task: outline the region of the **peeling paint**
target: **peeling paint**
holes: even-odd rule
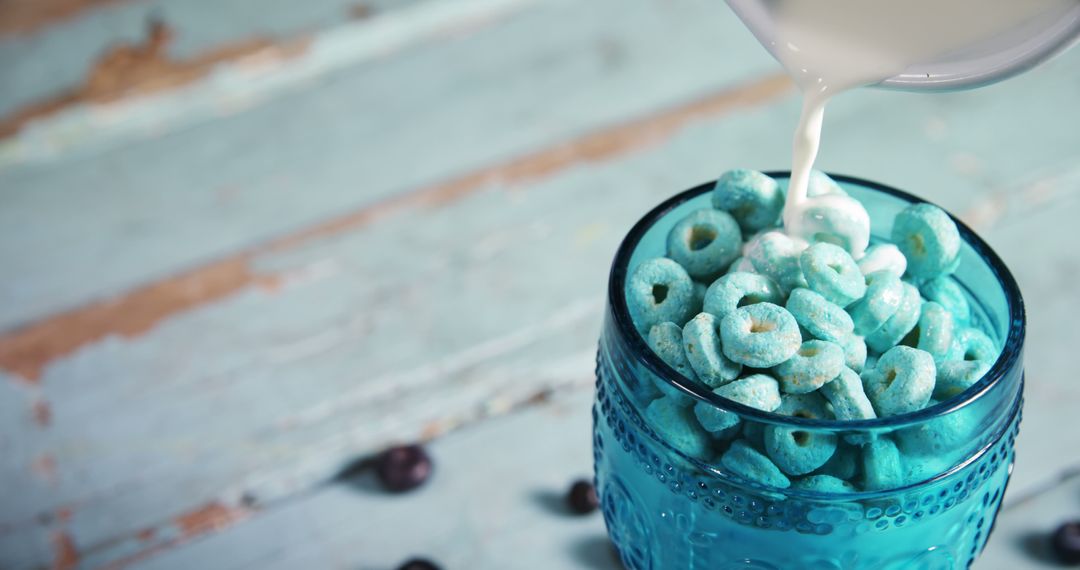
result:
[[[167,49],[173,37],[173,30],[162,21],[150,21],[144,41],[132,44],[124,43],[107,50],[91,66],[83,83],[67,92],[22,108],[0,120],[0,139],[17,134],[23,126],[31,122],[80,104],[103,104],[140,97],[189,84],[209,74],[215,66],[227,61],[258,60],[285,60],[304,54],[309,42],[306,38],[277,42],[264,38],[256,38],[230,43],[187,60],[175,59],[168,55]]]
[[[51,424],[52,416],[51,406],[48,401],[38,399],[33,405],[33,414],[35,423],[42,428],[47,428]]]
[[[230,507],[218,502],[212,502],[175,518],[174,522],[184,538],[190,538],[227,527],[233,523],[244,518],[249,514],[248,510],[237,507]]]
[[[75,544],[75,541],[69,533],[62,531],[57,531],[52,534],[53,551],[54,555],[51,570],[72,570],[78,567],[80,560],[80,556]]]

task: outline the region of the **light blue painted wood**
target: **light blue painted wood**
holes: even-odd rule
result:
[[[723,6],[710,0],[650,1],[627,5],[612,1],[597,3],[552,2],[539,5],[499,26],[408,51],[390,61],[343,71],[318,81],[316,87],[270,101],[254,109],[222,117],[212,123],[98,154],[84,148],[64,162],[10,167],[0,173],[0,263],[9,277],[0,286],[0,330],[104,297],[396,193],[503,160],[582,132],[721,89],[774,66]],[[742,53],[718,68],[715,53]],[[654,79],[663,68],[664,82]]]
[[[572,480],[591,475],[590,418],[591,390],[579,390],[544,405],[470,427],[439,440],[430,448],[437,469],[429,485],[412,494],[392,497],[380,492],[370,477],[361,477],[353,484],[332,484],[209,538],[158,556],[134,568],[159,570],[211,566],[221,570],[314,568],[375,570],[395,567],[410,556],[427,555],[447,568],[482,568],[615,570],[600,513],[580,517],[561,512],[561,497]]]
[[[0,116],[81,84],[90,65],[107,49],[121,42],[135,43],[144,39],[147,21],[152,17],[161,18],[175,32],[170,52],[174,57],[187,59],[223,46],[255,38],[280,39],[307,35],[338,24],[347,18],[351,8],[361,3],[354,0],[309,0],[299,3],[282,0],[238,0],[218,1],[196,0],[126,0],[93,8],[66,19],[28,33],[0,36]],[[365,0],[362,4],[369,6],[372,16],[405,8],[422,0]]]

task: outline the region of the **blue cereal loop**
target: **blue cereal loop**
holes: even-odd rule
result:
[[[718,179],[712,194],[712,203],[715,208],[729,212],[745,231],[752,232],[776,225],[784,204],[784,198],[776,181],[760,172],[746,169],[735,169],[725,173]]]
[[[751,304],[763,302],[778,304],[783,301],[783,296],[775,282],[763,275],[745,272],[734,272],[721,277],[711,284],[705,294],[703,306],[703,310],[722,319],[741,305]]]
[[[738,308],[722,319],[720,330],[723,352],[732,361],[755,368],[770,368],[788,359],[798,350],[801,343],[801,334],[794,318],[785,308],[769,303],[759,303]]]
[[[908,283],[902,281],[903,295],[899,306],[892,316],[877,329],[866,336],[865,341],[868,347],[875,352],[883,353],[897,344],[915,328],[920,316],[921,299],[918,288]]]
[[[828,402],[817,392],[801,394],[789,394],[784,396],[780,406],[774,410],[777,414],[808,419],[834,419],[835,417],[828,407]]]
[[[895,217],[891,236],[893,241],[904,255],[907,260],[907,274],[920,279],[931,279],[954,270],[958,259],[961,240],[956,225],[944,210],[931,204],[921,203],[908,206]]]
[[[836,344],[820,340],[811,340],[802,343],[797,352],[790,358],[774,368],[783,391],[789,394],[800,394],[815,391],[837,376],[844,367],[844,355],[842,349]]]
[[[895,244],[889,243],[871,245],[857,262],[858,267],[864,275],[883,270],[892,273],[898,277],[902,277],[906,271],[907,261],[903,254]]]
[[[634,322],[644,334],[655,325],[664,322],[685,323],[694,313],[694,283],[684,269],[675,261],[665,258],[655,258],[643,262],[635,268],[627,282],[626,299],[628,307]]]
[[[870,231],[870,221],[869,214],[860,202],[852,197],[840,194],[826,194],[818,196],[807,197],[799,210],[795,212],[796,216],[789,218],[786,212],[784,221],[787,232],[812,244],[822,242],[835,244],[843,248],[856,259],[862,257],[869,243]]]
[[[941,400],[946,400],[962,393],[978,381],[989,371],[993,364],[993,360],[948,360],[941,363],[938,369],[935,387],[933,393],[934,398]]]
[[[849,368],[858,373],[862,373],[868,357],[867,352],[867,347],[863,337],[853,334],[851,334],[838,342],[845,354],[845,365]]]
[[[865,391],[880,418],[910,412],[921,409],[926,405],[935,387],[936,369],[932,356],[924,351],[901,345],[890,349],[882,355],[874,368],[864,370],[862,377]]]
[[[966,327],[970,322],[970,305],[967,297],[962,288],[951,277],[944,276],[922,282],[919,290],[927,300],[937,302],[949,311],[953,316],[954,325],[958,327]]]
[[[651,328],[647,339],[649,347],[666,363],[686,378],[696,381],[697,377],[686,356],[683,349],[683,336],[681,328],[674,323],[667,322],[655,325]],[[688,406],[692,401],[691,397],[679,389],[656,376],[655,381],[656,387],[673,400]]]
[[[884,438],[878,438],[863,446],[863,460],[864,486],[865,490],[871,491],[897,488],[904,483],[904,470],[901,455],[896,445],[891,440]]]
[[[955,328],[952,314],[940,304],[932,301],[923,302],[920,315],[915,331],[916,348],[928,352],[934,359],[936,364],[940,364],[949,356],[952,348]]]
[[[855,492],[857,489],[850,483],[844,480],[830,475],[822,474],[816,474],[804,477],[792,483],[792,488],[821,493],[839,494]]]
[[[815,197],[830,194],[849,195],[840,186],[837,182],[820,170],[812,169],[808,180],[807,197]]]
[[[811,472],[822,466],[831,458],[837,447],[837,435],[829,432],[817,431],[773,425],[765,426],[764,439],[766,452],[780,470],[789,475],[803,475]]]
[[[781,404],[781,398],[776,380],[766,374],[754,374],[722,386],[712,391],[717,395],[742,404],[764,411],[770,412],[776,409]],[[736,413],[716,407],[706,402],[698,402],[694,407],[694,412],[700,423],[707,431],[718,432],[728,429],[739,424],[740,418]]]
[[[798,323],[810,334],[816,338],[833,342],[840,342],[851,336],[854,329],[854,324],[850,315],[838,306],[830,302],[817,293],[805,288],[795,288],[791,293],[785,306]]]
[[[790,481],[777,467],[770,459],[756,450],[744,440],[736,440],[731,446],[721,457],[721,465],[731,472],[748,480],[767,486],[779,488],[786,488],[790,486]]]
[[[650,426],[665,442],[684,455],[701,460],[707,460],[711,454],[711,439],[698,423],[690,409],[675,401],[670,398],[661,398],[652,402],[645,410],[645,418]]]
[[[903,282],[897,277],[888,271],[878,271],[866,276],[867,284],[867,291],[863,298],[849,307],[848,312],[853,320],[855,333],[865,337],[875,331],[894,315],[899,308],[904,296]]]
[[[722,273],[739,255],[742,243],[741,230],[733,217],[726,212],[710,208],[704,208],[692,212],[676,223],[667,236],[667,251],[668,257],[679,263],[693,279],[710,279]]]
[[[728,359],[722,352],[719,328],[721,320],[709,313],[702,312],[689,321],[682,330],[682,339],[683,351],[687,360],[699,379],[710,388],[716,388],[738,377],[742,367]]]
[[[848,252],[838,246],[827,243],[815,243],[800,254],[800,266],[810,289],[816,292],[829,301],[841,307],[846,306],[861,298],[866,293],[866,282],[862,273]]]
[[[760,234],[747,243],[744,253],[757,272],[767,276],[779,285],[783,292],[789,291],[794,288],[807,286],[799,261],[803,248],[801,244],[793,240],[784,233],[777,231],[771,231]]]
[[[872,405],[865,393],[861,378],[850,368],[845,367],[836,377],[822,387],[820,391],[825,398],[831,403],[833,412],[836,418],[842,420],[858,420],[873,419],[877,417]]]
[[[894,435],[900,449],[908,456],[939,456],[954,453],[970,443],[976,427],[968,410],[962,409],[932,419],[927,422],[899,430]]]
[[[949,354],[949,359],[975,361],[979,360],[992,362],[996,360],[999,354],[998,348],[992,339],[983,331],[975,328],[967,327],[959,329],[955,334],[953,344]]]

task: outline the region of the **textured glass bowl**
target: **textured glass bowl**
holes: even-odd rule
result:
[[[684,214],[709,205],[712,182],[677,195],[656,207],[633,227],[618,250],[610,276],[608,302],[597,360],[597,395],[594,407],[594,455],[596,479],[608,531],[628,569],[745,569],[966,568],[982,549],[991,529],[1012,469],[1014,439],[1020,422],[1023,383],[1022,352],[1025,329],[1023,303],[1016,283],[997,255],[967,227],[957,222],[963,241],[960,267],[954,277],[968,295],[972,310],[972,325],[983,329],[1003,347],[1000,357],[984,377],[964,393],[918,412],[881,419],[847,422],[789,417],[763,412],[712,394],[707,387],[687,379],[656,357],[633,326],[624,295],[626,275],[643,260],[664,255],[666,233]],[[940,440],[932,453],[904,454],[904,483],[894,488],[840,494],[769,487],[728,472],[718,462],[719,455],[736,439],[752,441],[771,426],[835,434],[841,444],[828,471],[848,473],[857,481],[863,464],[863,444],[876,438],[887,438],[901,445],[930,431],[952,434]],[[698,456],[687,455],[665,437],[664,426],[649,425],[644,412],[652,382],[666,382],[701,402],[738,414],[741,427],[713,440],[710,450]],[[872,219],[872,241],[887,240],[895,214],[919,198],[888,187],[850,177],[833,176],[843,189],[864,204]],[[786,185],[788,173],[768,173]]]

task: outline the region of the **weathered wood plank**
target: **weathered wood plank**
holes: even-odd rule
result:
[[[211,566],[224,570],[248,568],[284,569],[301,567],[364,569],[392,568],[411,556],[426,555],[448,568],[488,568],[617,570],[599,512],[582,518],[562,511],[562,495],[571,481],[591,474],[590,413],[591,390],[584,389],[509,416],[482,422],[440,439],[429,447],[436,462],[436,473],[428,485],[412,495],[390,496],[382,493],[369,475],[330,485],[255,516],[252,520],[200,541],[169,551],[133,567],[147,570]]]
[[[416,48],[388,62],[340,71],[311,89],[274,99],[241,114],[246,100],[233,98],[227,81],[210,108],[227,115],[208,124],[110,151],[83,149],[59,165],[20,165],[0,171],[0,261],[9,277],[0,288],[0,330],[105,297],[227,254],[282,233],[370,203],[398,192],[515,156],[579,133],[706,94],[773,66],[722,4],[704,0],[654,1],[632,4],[546,2],[495,28]],[[744,52],[718,70],[714,54],[736,52]],[[664,69],[665,81],[653,80],[658,69]],[[79,136],[96,140],[95,131]]]

